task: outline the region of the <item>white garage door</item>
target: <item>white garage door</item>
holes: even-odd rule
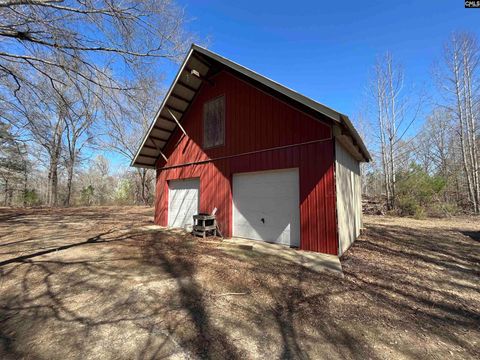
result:
[[[233,236],[272,242],[293,246],[299,246],[300,242],[299,190],[298,169],[294,169],[238,174],[233,175]]]
[[[186,224],[193,224],[193,215],[198,214],[199,192],[199,179],[186,179],[184,180],[170,180],[168,183],[169,188],[168,203],[168,226],[177,228],[180,227],[184,228]]]

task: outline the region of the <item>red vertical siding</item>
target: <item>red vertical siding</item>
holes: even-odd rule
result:
[[[297,110],[226,72],[222,72],[214,78],[214,85],[204,84],[183,121],[188,137],[182,136],[178,131],[171,139],[166,150],[169,162],[159,161],[158,168],[205,160],[223,158],[211,162],[161,170],[157,177],[157,187],[155,221],[159,225],[167,225],[168,197],[168,180],[183,178],[200,177],[200,212],[210,212],[216,206],[218,221],[225,236],[229,237],[232,233],[232,175],[236,173],[259,171],[287,168],[299,168],[300,192],[301,249],[334,254],[338,254],[334,185],[334,146],[328,121],[322,123]],[[226,123],[225,146],[202,150],[203,132],[202,110],[204,102],[223,94],[226,99]],[[325,141],[315,143],[240,156],[234,156],[243,153],[322,139]]]

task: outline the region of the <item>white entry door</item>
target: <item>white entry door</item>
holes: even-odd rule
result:
[[[233,175],[233,236],[277,243],[292,246],[300,246],[299,186],[298,169],[288,169],[253,173],[237,174]]]
[[[193,215],[198,214],[199,192],[200,183],[198,178],[196,179],[172,180],[168,182],[169,191],[168,198],[168,227],[183,228],[187,224],[193,224]]]

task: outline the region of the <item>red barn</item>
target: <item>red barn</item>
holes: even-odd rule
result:
[[[163,226],[182,227],[192,223],[192,216],[199,212],[211,213],[217,207],[217,221],[225,237],[240,237],[279,243],[311,251],[341,255],[358,236],[361,228],[361,207],[360,162],[370,160],[370,156],[362,140],[347,117],[250,70],[199,46],[193,44],[165,98],[132,163],[133,166],[157,169],[155,212],[155,223]]]

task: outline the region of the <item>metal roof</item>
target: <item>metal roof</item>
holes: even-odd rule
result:
[[[350,135],[354,146],[358,147],[365,161],[370,161],[371,157],[360,136],[347,116],[321,104],[255,72],[219,55],[197,45],[193,44],[190,49],[163,101],[149,129],[145,135],[131,165],[136,167],[155,168],[156,161],[164,149],[169,139],[177,127],[182,121],[183,116],[188,110],[204,80],[208,82],[208,76],[215,70],[226,68],[268,89],[278,96],[285,97],[304,108],[310,109],[314,112],[328,117],[333,120],[343,129],[343,133]]]

